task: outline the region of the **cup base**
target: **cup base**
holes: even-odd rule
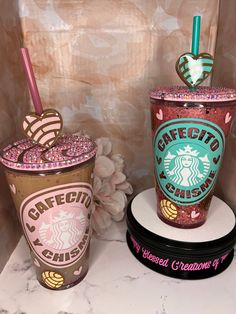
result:
[[[155,189],[153,188],[144,191],[135,196],[131,203],[127,206],[127,214],[126,218],[128,230],[127,237],[127,241],[129,248],[136,258],[146,266],[155,271],[171,277],[185,279],[199,279],[208,278],[217,275],[226,269],[232,261],[234,253],[234,247],[236,240],[236,223],[235,216],[231,208],[220,199],[213,197],[209,210],[209,215],[204,225],[200,228],[176,230],[167,224],[162,222],[157,216],[156,207],[156,196]],[[222,216],[224,219],[224,224],[222,224]]]
[[[198,222],[199,223],[189,224],[180,224],[173,222],[169,220],[167,220],[157,213],[157,217],[158,216],[160,220],[169,225],[173,227],[175,227],[181,229],[191,229],[199,227],[203,225],[206,221],[206,220]]]
[[[88,272],[88,270],[82,275],[84,276],[81,276],[75,281],[70,284],[62,286],[62,287],[55,289],[51,288],[42,282],[38,281],[40,285],[47,289],[55,291],[61,290],[65,290],[70,288],[78,284],[84,279]]]

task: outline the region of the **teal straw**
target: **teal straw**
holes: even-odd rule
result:
[[[191,50],[192,54],[197,55],[199,54],[199,44],[200,32],[201,16],[194,16],[193,21],[192,39],[192,48]]]
[[[194,16],[193,21],[192,38],[192,46],[191,53],[195,55],[198,55],[199,53],[199,44],[200,32],[201,16]],[[189,87],[190,92],[191,91],[195,91],[197,89],[194,87]]]

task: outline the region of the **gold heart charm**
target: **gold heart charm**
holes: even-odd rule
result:
[[[179,76],[184,83],[188,86],[193,88],[200,84],[208,77],[211,72],[213,68],[213,58],[210,54],[206,53],[202,53],[198,55],[195,55],[191,53],[186,53],[182,55],[181,55],[177,61],[176,64],[176,70]]]
[[[61,133],[63,124],[62,119],[60,113],[53,109],[48,109],[43,112],[41,116],[31,113],[25,116],[23,123],[23,128],[25,135],[38,144],[44,147],[49,148],[54,144]]]

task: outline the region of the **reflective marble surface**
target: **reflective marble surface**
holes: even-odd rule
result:
[[[0,314],[112,314],[144,314],[200,314],[234,314],[236,307],[236,257],[227,270],[215,277],[208,279],[193,281],[188,281],[166,277],[150,270],[136,260],[127,247],[125,240],[126,227],[124,222],[115,224],[104,236],[98,239],[93,238],[91,248],[90,270],[84,280],[75,287],[62,291],[51,291],[40,286],[37,281],[25,241],[22,238],[0,276]]]

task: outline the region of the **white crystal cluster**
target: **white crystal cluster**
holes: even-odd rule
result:
[[[109,138],[104,137],[96,139],[97,151],[94,172],[93,184],[94,202],[92,214],[92,229],[98,234],[102,234],[112,224],[112,220],[119,221],[123,219],[124,215],[124,210],[127,204],[127,195],[131,195],[133,193],[133,189],[126,176],[124,173],[124,158],[119,154],[112,154],[112,143]]]

